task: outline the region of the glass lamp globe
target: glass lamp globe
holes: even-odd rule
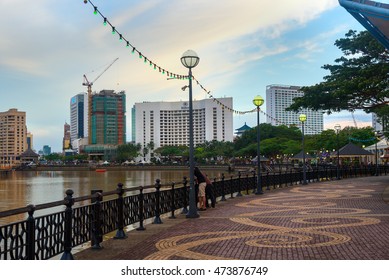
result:
[[[188,51],[184,52],[181,58],[181,63],[187,68],[192,68],[198,65],[200,59],[197,54],[197,53],[192,50],[186,50]]]
[[[264,104],[264,100],[261,96],[257,95],[253,100],[253,104],[258,107]]]
[[[305,122],[307,118],[308,117],[304,114],[300,114],[299,119],[301,122]]]

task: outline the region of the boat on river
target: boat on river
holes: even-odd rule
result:
[[[94,171],[101,173],[105,172],[108,170],[104,168],[96,168],[96,170]]]

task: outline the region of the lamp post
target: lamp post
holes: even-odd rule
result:
[[[304,124],[307,118],[308,117],[304,114],[300,114],[299,117],[300,122],[301,120],[302,126],[302,144],[303,162],[303,183],[301,184],[305,185],[307,184],[306,177],[306,169],[305,158],[304,141]]]
[[[261,96],[257,95],[253,100],[253,104],[257,107],[257,171],[257,188],[255,193],[256,195],[260,195],[264,193],[263,192],[261,184],[261,175],[260,156],[260,126],[259,128],[260,122],[260,115],[259,117],[260,110],[260,106],[263,105],[264,101],[264,100]]]
[[[375,155],[376,167],[375,176],[379,176],[378,160],[378,152],[377,147],[378,137],[378,133],[379,132],[375,131],[375,139],[376,137],[375,141],[376,139],[375,148]]]
[[[337,180],[340,180],[340,167],[339,150],[339,134],[341,127],[339,124],[336,124],[334,128],[335,128],[336,133],[337,137]]]
[[[190,180],[189,203],[189,210],[186,216],[188,218],[198,218],[199,216],[197,210],[195,189],[194,180],[194,148],[193,125],[193,112],[192,89],[192,68],[198,65],[200,59],[196,53],[192,50],[188,50],[184,52],[181,58],[181,62],[185,67],[189,69],[189,76],[188,74],[189,80],[189,154],[190,176]]]

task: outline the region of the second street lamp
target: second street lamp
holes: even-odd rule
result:
[[[340,180],[340,167],[339,150],[339,134],[341,127],[339,124],[336,124],[334,128],[335,128],[337,137],[336,136],[337,140],[337,180]]]
[[[377,142],[379,141],[378,134],[378,133],[379,132],[375,131],[375,158],[375,176],[379,176],[378,158]]]
[[[198,65],[200,59],[196,53],[192,50],[188,50],[183,54],[181,58],[181,62],[185,67],[189,69],[189,154],[190,176],[190,180],[189,203],[189,210],[186,216],[188,218],[198,218],[199,216],[198,211],[197,213],[196,197],[194,179],[194,151],[193,118],[193,112],[192,89],[192,73],[191,69]]]
[[[301,121],[302,125],[302,146],[303,164],[303,180],[302,184],[305,185],[307,184],[306,175],[306,166],[305,157],[304,140],[304,124],[307,118],[308,117],[304,114],[300,114],[299,119]]]
[[[261,182],[261,173],[260,154],[260,126],[259,128],[260,122],[260,115],[259,117],[260,110],[260,106],[264,104],[264,100],[261,96],[257,95],[253,100],[253,104],[257,107],[257,170],[258,168],[257,175],[257,188],[255,194],[258,195],[263,194],[263,192]]]

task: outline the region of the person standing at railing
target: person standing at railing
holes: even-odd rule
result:
[[[199,200],[199,211],[205,211],[206,209],[206,195],[205,191],[206,185],[206,180],[204,176],[197,166],[196,168],[195,166],[194,172],[194,176],[196,177],[199,187],[199,192],[198,196]]]
[[[206,186],[205,190],[206,196],[206,206],[208,209],[209,205],[208,199],[212,200],[211,201],[211,207],[214,208],[215,208],[216,203],[216,199],[213,190],[213,185],[211,181],[207,176],[206,174],[202,173],[206,181]]]

